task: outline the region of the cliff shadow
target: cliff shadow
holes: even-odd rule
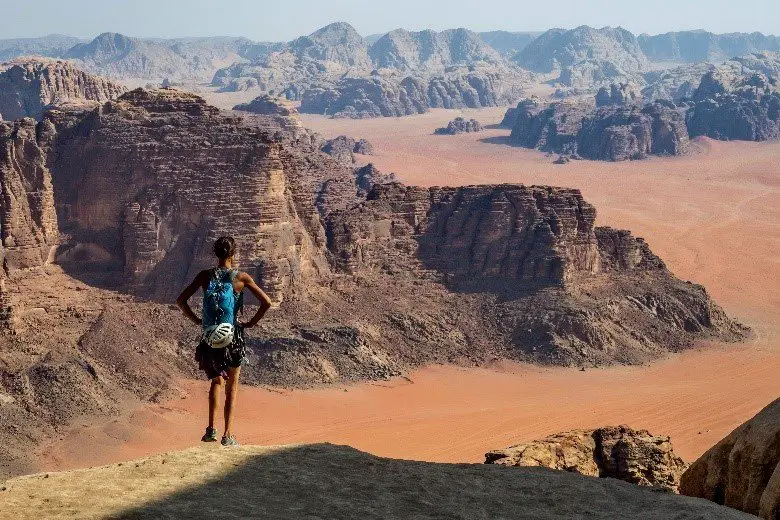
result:
[[[97,487],[122,486],[119,501],[134,500],[134,493],[159,496],[165,487],[177,490],[161,498],[137,505],[111,516],[122,520],[171,518],[274,519],[474,519],[507,518],[528,519],[588,517],[606,519],[719,518],[720,506],[668,493],[661,493],[613,479],[601,479],[541,468],[508,468],[496,465],[436,463],[382,458],[345,446],[316,444],[266,448],[252,446],[233,448],[211,447],[158,456],[121,469],[122,482],[100,482]],[[210,473],[215,475],[189,487],[179,483]]]

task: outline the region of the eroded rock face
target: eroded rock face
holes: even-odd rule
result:
[[[3,193],[0,199],[0,236],[2,243],[3,271],[8,271],[44,265],[49,262],[59,237],[51,175],[46,162],[48,149],[55,135],[54,126],[48,122],[37,123],[28,117],[15,122],[0,122],[0,184]]]
[[[682,476],[680,492],[686,495],[704,498],[769,520],[777,518],[780,513],[780,400],[776,400],[751,419],[736,429],[694,462]]]
[[[457,117],[457,118],[449,122],[446,127],[437,128],[434,133],[438,135],[456,135],[462,133],[470,133],[482,131],[483,127],[477,120],[473,119],[467,120],[461,117]]]
[[[605,478],[613,478],[639,485],[657,487],[674,492],[678,491],[681,475],[687,466],[674,452],[669,437],[654,436],[646,430],[634,430],[626,426],[600,428],[593,430],[574,430],[553,435],[540,440],[486,453],[486,463],[514,466],[539,466],[591,476]]]
[[[145,91],[138,89],[92,113],[81,114],[75,121],[61,114],[51,114],[60,128],[56,144],[60,158],[55,166],[60,224],[73,238],[73,244],[88,244],[107,255],[136,291],[150,296],[170,298],[188,278],[211,263],[210,243],[221,234],[236,235],[244,269],[261,279],[275,299],[304,287],[329,269],[322,255],[325,235],[319,222],[317,202],[337,209],[342,192],[354,197],[355,187],[350,169],[318,153],[310,138],[248,123],[244,118],[221,113],[196,96],[173,90]]]
[[[521,146],[552,152],[600,160],[618,161],[643,158],[649,155],[680,155],[688,152],[689,140],[683,114],[672,104],[659,101],[642,106],[626,102],[621,89],[616,89],[614,100],[619,102],[614,105],[610,94],[608,104],[605,92],[601,95],[603,106],[595,108],[591,104],[575,101],[565,101],[548,104],[532,99],[521,101],[511,115],[514,125],[510,137],[511,141]]]
[[[465,294],[499,295],[498,301],[482,301],[512,358],[548,364],[605,364],[616,358],[629,364],[658,356],[662,351],[685,349],[698,334],[734,339],[743,337],[747,330],[730,320],[720,308],[711,302],[702,287],[675,279],[642,240],[631,236],[629,232],[594,227],[595,210],[583,200],[578,190],[505,185],[429,189],[392,184],[375,185],[364,202],[345,211],[334,212],[326,220],[327,243],[337,267],[354,275],[391,273],[394,279],[413,275],[441,280],[450,290]],[[624,326],[631,323],[631,333]]]
[[[571,30],[552,29],[542,34],[528,45],[515,57],[515,61],[522,66],[536,72],[557,74],[560,83],[572,87],[591,87],[601,84],[608,84],[615,81],[637,80],[641,81],[641,73],[648,69],[649,63],[634,35],[624,29],[607,27],[599,29],[586,26],[582,26]]]
[[[432,108],[477,108],[512,103],[520,96],[522,79],[517,73],[491,70],[465,70],[452,72],[427,79],[411,76],[399,80],[395,77],[382,77],[375,74],[369,78],[345,78],[330,86],[310,88],[304,92],[300,112],[352,118],[391,117],[423,113]]]
[[[125,92],[126,88],[103,78],[82,72],[69,62],[39,59],[26,59],[22,61],[12,62],[0,68],[0,119],[13,120],[25,117],[40,119],[45,111],[54,104],[68,102],[104,102],[115,98]]]
[[[690,136],[706,136],[723,140],[733,140],[763,141],[780,137],[780,76],[768,76],[761,73],[755,73],[740,77],[735,80],[721,70],[706,73],[693,97],[693,106],[688,110],[686,118]]]
[[[613,83],[608,87],[601,87],[597,93],[596,98],[596,107],[612,105],[625,105],[635,103],[639,97],[635,89],[629,83]]]

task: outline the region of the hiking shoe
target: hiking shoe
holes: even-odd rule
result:
[[[224,446],[241,446],[233,435],[230,436],[223,436],[221,440],[221,445]]]
[[[216,428],[208,427],[207,426],[206,431],[201,440],[201,442],[216,442],[217,440],[217,432]]]

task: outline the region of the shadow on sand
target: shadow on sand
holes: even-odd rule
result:
[[[161,466],[159,460],[149,459],[155,467],[147,469],[164,481],[167,488],[179,478],[192,478],[186,472],[201,471],[210,463],[219,465],[219,476],[175,492],[161,499],[133,507],[111,517],[123,519],[197,518],[326,519],[473,519],[511,518],[518,519],[586,518],[613,519],[685,519],[748,518],[740,513],[706,501],[659,492],[610,479],[600,479],[539,468],[511,468],[490,465],[429,463],[381,458],[343,446],[318,444],[276,449],[255,447],[199,449],[167,455],[168,466]],[[123,487],[129,503],[133,500],[133,481],[127,481]],[[176,458],[190,455],[189,468]],[[101,489],[93,489],[95,500],[99,500]],[[138,468],[128,468],[128,479]]]

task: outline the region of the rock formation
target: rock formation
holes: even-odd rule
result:
[[[539,466],[591,476],[605,478],[613,478],[644,486],[652,486],[678,493],[680,478],[687,465],[674,453],[669,437],[654,436],[645,430],[634,430],[626,426],[600,428],[593,430],[574,430],[552,435],[543,439],[521,444],[504,449],[491,451],[486,454],[486,463],[510,466]]]
[[[336,138],[328,140],[320,147],[322,151],[332,156],[341,162],[351,165],[356,162],[354,154],[371,155],[373,150],[371,143],[364,139],[357,140],[343,135]]]
[[[51,175],[46,163],[46,152],[55,134],[53,125],[47,122],[37,123],[33,119],[26,118],[15,122],[0,122],[0,185],[3,193],[0,202],[0,238],[2,242],[3,271],[8,271],[44,265],[49,262],[59,238],[59,233],[55,211]]]
[[[555,364],[602,363],[612,356],[636,360],[649,355],[660,346],[684,349],[688,335],[711,330],[735,339],[745,333],[708,300],[702,288],[675,280],[643,241],[626,232],[593,226],[595,211],[576,190],[517,186],[482,186],[426,189],[392,184],[375,185],[364,203],[347,211],[335,212],[327,220],[328,246],[341,268],[351,273],[415,272],[422,268],[438,273],[452,291],[502,295],[501,300],[490,304],[490,315],[495,316],[496,326],[518,359]],[[621,294],[624,302],[606,309],[606,294]],[[619,323],[630,323],[640,335],[629,336]],[[585,291],[573,289],[584,284],[591,288]],[[630,278],[636,285],[626,284]]]
[[[603,90],[597,95],[597,103],[604,105],[596,108],[580,101],[565,101],[547,104],[535,99],[523,100],[512,113],[507,115],[514,123],[510,137],[511,141],[521,146],[592,159],[618,161],[632,159],[640,159],[649,155],[681,155],[688,150],[689,139],[683,115],[673,104],[658,101],[642,106],[630,103],[631,97],[616,86],[612,95]]]
[[[780,39],[776,36],[767,36],[757,32],[749,33],[714,34],[710,32],[701,30],[683,31],[654,35],[643,34],[638,37],[639,44],[646,56],[651,60],[657,62],[695,63],[704,62],[719,64],[733,57],[749,53],[765,51],[780,51]]]
[[[658,100],[664,100],[676,103],[693,96],[700,83],[702,77],[708,72],[715,69],[715,66],[707,63],[690,64],[671,69],[650,72],[644,75],[648,85],[642,89],[641,94],[644,99],[649,101]]]
[[[438,128],[433,132],[438,135],[454,135],[462,133],[469,133],[482,131],[483,127],[477,120],[473,119],[467,120],[461,117],[458,117],[448,123],[447,127]]]
[[[244,38],[191,38],[166,40],[134,38],[115,33],[104,33],[89,42],[77,44],[67,51],[62,57],[72,60],[81,68],[90,72],[116,79],[143,79],[158,82],[166,78],[174,82],[190,81],[203,82],[210,81],[219,67],[225,64],[245,60],[245,56],[258,54],[257,48],[263,44],[255,44]]]
[[[210,241],[237,228],[246,230],[237,244],[245,253],[242,260],[245,269],[257,276],[277,299],[287,290],[302,289],[322,271],[327,270],[321,248],[324,238],[316,217],[315,200],[322,184],[335,175],[330,190],[352,178],[332,161],[295,136],[278,136],[273,128],[267,130],[205,104],[200,97],[173,90],[145,91],[135,90],[74,122],[59,114],[51,115],[61,129],[56,142],[61,162],[55,166],[60,223],[76,243],[90,243],[109,254],[117,268],[122,268],[132,287],[145,294],[169,298],[184,281],[210,262]],[[245,207],[243,199],[263,200],[262,206]],[[288,155],[300,148],[316,159]],[[94,219],[96,208],[100,208],[100,219]],[[290,176],[299,179],[290,187]]]
[[[624,105],[636,103],[639,97],[635,89],[630,85],[626,83],[613,83],[608,87],[601,87],[596,95],[596,106],[599,107],[611,105]]]
[[[777,518],[780,511],[780,399],[770,404],[754,417],[736,429],[694,462],[682,476],[680,492],[686,495],[704,498],[769,520]]]
[[[278,124],[281,116],[219,111],[197,96],[172,89],[147,91],[138,89],[93,109],[69,106],[50,110],[41,123],[29,119],[0,125],[0,171],[5,198],[0,205],[5,268],[0,277],[0,326],[14,324],[16,335],[2,332],[7,349],[0,349],[0,390],[15,401],[0,407],[0,471],[47,435],[85,414],[112,414],[124,398],[165,399],[177,377],[192,376],[191,350],[196,333],[170,306],[152,302],[170,302],[193,275],[212,263],[211,240],[227,233],[237,237],[240,263],[280,305],[247,341],[253,361],[241,374],[247,383],[298,386],[388,378],[429,363],[485,363],[497,357],[548,364],[587,366],[644,362],[690,346],[699,338],[740,340],[748,331],[728,318],[700,286],[677,280],[642,240],[625,231],[595,227],[595,209],[573,189],[508,185],[437,188],[406,187],[372,167],[339,160],[319,150],[327,144],[319,135]],[[366,146],[344,137],[330,145],[354,153]],[[142,304],[121,292],[152,301]],[[45,265],[58,243],[53,265]],[[34,276],[15,267],[32,267]]]
[[[103,102],[116,97],[126,91],[126,88],[103,78],[83,72],[67,62],[41,59],[27,59],[9,63],[0,68],[0,119],[11,120],[27,117],[40,119],[45,110],[57,103],[94,101]]]
[[[375,68],[389,68],[404,74],[415,73],[419,75],[441,74],[450,66],[468,66],[480,64],[503,65],[504,61],[497,51],[484,42],[477,34],[465,29],[456,29],[439,32],[428,30],[417,32],[411,32],[401,29],[397,29],[386,34],[371,46],[369,53]]]
[[[687,152],[689,141],[683,115],[672,106],[659,103],[651,103],[642,108],[637,106],[618,106],[602,107],[583,119],[577,142],[577,155],[591,159],[617,161],[642,158],[651,155],[680,155]]]
[[[232,108],[235,110],[244,111],[262,115],[294,116],[298,113],[297,109],[291,104],[281,98],[273,98],[267,95],[261,95],[254,99],[249,103],[238,104]]]
[[[0,61],[12,60],[24,56],[38,56],[55,58],[64,56],[67,51],[74,46],[84,42],[84,40],[69,36],[52,34],[44,37],[28,38],[0,39]]]
[[[507,59],[511,59],[521,51],[537,37],[542,33],[534,32],[517,32],[495,31],[477,33],[483,40]]]
[[[552,29],[542,34],[522,50],[514,59],[518,64],[532,71],[554,75],[560,83],[572,87],[586,87],[618,81],[641,81],[641,73],[648,69],[649,63],[634,35],[622,28],[609,28],[596,29],[586,26],[582,26],[572,30]]]
[[[252,63],[234,65],[218,72],[211,83],[228,91],[256,88],[271,94],[302,101],[301,112],[356,118],[409,115],[423,112],[431,107],[454,108],[492,106],[517,101],[521,87],[528,82],[528,74],[505,60],[474,33],[461,29],[440,32],[426,31],[416,33],[400,30],[393,31],[379,38],[370,47],[349,24],[336,23],[295,41],[283,49]]]
[[[478,108],[514,102],[522,92],[521,80],[512,72],[507,73],[475,70],[471,71],[457,71],[425,80],[415,77],[406,77],[400,81],[375,75],[370,78],[344,78],[331,87],[313,87],[304,92],[300,110],[304,113],[325,114],[334,117],[363,118],[384,116],[391,117],[423,113],[432,108]]]
[[[759,73],[746,74],[735,79],[722,70],[715,70],[704,75],[693,97],[693,105],[688,109],[686,120],[689,132],[692,137],[704,135],[715,139],[734,140],[763,141],[780,137],[780,76],[769,76]]]

